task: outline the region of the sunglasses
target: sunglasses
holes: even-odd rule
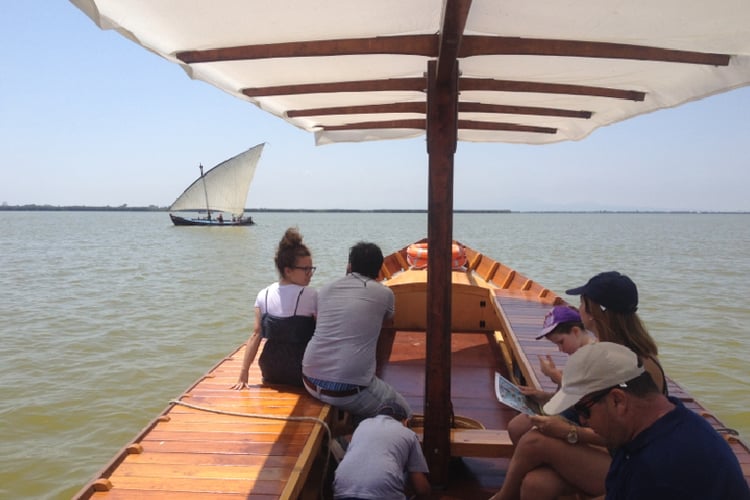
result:
[[[315,266],[294,266],[293,269],[301,270],[305,272],[307,274],[311,274],[315,272],[316,268]]]
[[[614,387],[609,388],[594,394],[592,397],[585,401],[582,401],[573,406],[574,411],[581,417],[588,419],[591,417],[591,408],[597,403],[605,397]]]

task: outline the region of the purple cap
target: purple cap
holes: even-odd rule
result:
[[[567,290],[566,293],[570,295],[583,295],[588,297],[598,304],[608,309],[623,313],[633,313],[637,311],[638,299],[638,295],[637,288],[633,281],[627,276],[615,271],[601,273],[593,277],[583,286]]]
[[[536,339],[538,340],[544,337],[554,330],[559,324],[563,323],[574,322],[581,323],[581,319],[580,315],[576,309],[567,305],[559,305],[561,306],[556,306],[546,314],[541,332],[541,333]]]

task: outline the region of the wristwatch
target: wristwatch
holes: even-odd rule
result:
[[[578,443],[579,438],[577,430],[575,426],[571,426],[571,427],[566,436],[566,439],[569,444],[574,444]]]

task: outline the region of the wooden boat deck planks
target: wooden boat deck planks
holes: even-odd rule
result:
[[[115,457],[93,482],[87,485],[75,498],[133,498],[186,499],[223,498],[294,499],[301,496],[306,483],[319,484],[323,478],[310,477],[314,462],[320,457],[327,434],[324,426],[315,419],[331,424],[332,408],[312,398],[301,388],[277,388],[260,385],[261,375],[257,364],[250,369],[251,389],[240,391],[230,389],[236,380],[244,353],[243,346],[218,364],[180,397],[179,401],[213,411],[172,404]],[[265,415],[278,418],[304,418],[304,422],[242,416],[237,414]]]

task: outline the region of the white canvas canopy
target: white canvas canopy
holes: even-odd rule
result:
[[[205,173],[189,186],[175,201],[170,207],[169,211],[192,211],[205,210],[227,212],[239,218],[244,213],[250,184],[254,176],[264,145],[260,144],[217,165]]]
[[[737,0],[633,0],[626,2],[610,0],[476,0],[472,1],[402,0],[339,0],[313,1],[190,0],[70,0],[104,29],[112,29],[182,67],[191,78],[201,79],[237,97],[244,99],[304,130],[314,132],[317,144],[412,137],[425,133],[427,61],[437,59],[451,42],[443,39],[446,14],[466,21],[456,55],[459,65],[458,140],[539,144],[582,139],[601,126],[738,87],[750,83],[750,2]]]

